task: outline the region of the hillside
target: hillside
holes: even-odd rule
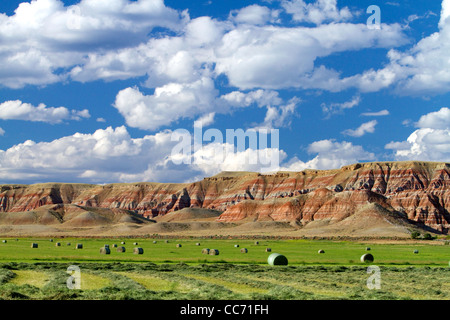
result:
[[[239,229],[248,224],[250,233],[252,224],[261,227],[264,223],[277,222],[275,229],[288,230],[298,235],[343,234],[374,234],[405,233],[412,228],[418,227],[433,232],[447,234],[450,226],[450,164],[431,162],[374,162],[354,164],[333,170],[307,170],[299,172],[280,172],[270,175],[248,172],[226,172],[192,183],[137,183],[98,185],[59,183],[52,183],[28,185],[0,185],[0,224],[4,226],[33,225],[87,227],[106,225],[115,226],[126,223],[134,225],[131,231],[141,228],[155,229],[154,223],[184,223],[197,222],[195,229],[206,230],[217,228],[231,231],[223,225],[229,223],[239,224]],[[198,226],[199,221],[204,221],[203,228]],[[288,226],[280,228],[280,223]],[[189,225],[186,230],[193,229]]]

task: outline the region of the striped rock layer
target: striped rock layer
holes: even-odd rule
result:
[[[0,185],[0,212],[21,212],[33,210],[43,205],[56,204],[72,204],[85,207],[114,208],[131,210],[150,218],[189,207],[213,209],[223,211],[217,221],[232,222],[245,220],[256,221],[295,221],[301,224],[319,220],[339,221],[353,214],[359,207],[371,203],[375,203],[390,211],[394,212],[411,221],[420,223],[447,234],[450,226],[450,164],[431,162],[376,162],[355,164],[332,170],[307,170],[299,172],[280,172],[268,175],[249,172],[226,172],[192,183],[136,183],[100,185],[60,183],[52,183],[28,185]]]

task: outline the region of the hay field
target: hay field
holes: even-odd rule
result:
[[[408,241],[392,243],[313,240],[260,240],[255,245],[255,240],[171,239],[166,243],[164,239],[53,239],[20,238],[8,239],[7,243],[0,243],[0,299],[115,299],[119,300],[138,299],[188,300],[205,299],[272,299],[276,300],[343,299],[355,300],[364,299],[434,299],[450,300],[450,246],[436,241]],[[71,265],[77,265],[81,272],[81,289],[68,289],[66,282],[69,276],[66,269]],[[370,289],[366,282],[372,274],[367,273],[367,268],[374,265],[380,267],[381,289]],[[275,252],[285,255],[289,261],[289,266],[268,266],[267,257]],[[360,257],[369,251],[375,258],[373,263],[367,264],[360,262]],[[220,254],[216,256],[201,254],[203,248],[218,249]],[[111,251],[110,255],[100,254],[100,247],[109,244]],[[144,248],[144,253],[140,255],[133,254],[133,247]],[[126,253],[117,252],[114,244],[126,247]],[[77,243],[83,243],[83,249],[74,249]],[[38,243],[38,248],[31,248],[31,243]],[[241,253],[241,248],[248,248],[248,253]],[[264,251],[269,247],[271,252]],[[176,247],[179,242],[182,246]]]
[[[11,238],[5,243],[0,243],[0,262],[141,262],[164,263],[217,263],[250,264],[266,264],[268,256],[274,252],[281,253],[287,257],[290,265],[316,264],[321,265],[350,265],[359,264],[360,256],[367,252],[365,248],[370,247],[370,252],[375,258],[374,264],[381,265],[409,265],[448,266],[450,259],[450,245],[443,245],[444,241],[400,241],[388,243],[379,242],[373,243],[350,241],[310,240],[258,240],[259,244],[255,244],[255,240],[243,240],[233,239],[227,240],[205,239],[168,239],[148,238],[144,239],[110,238],[98,239],[66,238],[62,239],[36,238]],[[205,255],[201,253],[203,248],[218,249],[220,254],[216,256]],[[111,253],[107,255],[100,254],[100,248],[105,245],[109,245]],[[141,255],[132,254],[135,247],[142,247],[145,253]],[[115,244],[119,247],[126,247],[126,252],[116,252]],[[31,243],[37,243],[39,248],[31,248]],[[75,249],[77,244],[83,244],[83,249]],[[241,253],[242,248],[248,249],[248,253]],[[265,248],[270,248],[272,252],[266,252]],[[324,254],[318,254],[318,250],[323,250]],[[176,246],[181,243],[181,247]],[[60,246],[55,245],[59,242]],[[415,254],[416,249],[419,253]]]
[[[337,299],[354,300],[380,299],[385,300],[450,300],[450,267],[414,267],[380,266],[381,284],[379,289],[371,289],[366,285],[369,277],[366,266],[315,266],[311,265],[283,266],[220,264],[202,264],[190,265],[182,263],[176,264],[132,263],[79,263],[81,278],[81,289],[67,289],[66,282],[69,275],[66,272],[67,265],[63,263],[0,263],[0,299],[15,300],[19,299],[62,300],[90,300],[94,299],[109,300],[287,300],[333,300]],[[28,278],[31,274],[41,276],[43,280]]]

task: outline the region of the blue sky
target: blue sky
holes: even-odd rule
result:
[[[436,1],[297,0],[233,1],[218,0],[190,2],[175,0],[36,0],[32,1],[1,1],[0,7],[0,183],[76,182],[99,183],[149,181],[170,182],[194,181],[224,171],[262,171],[265,165],[248,161],[266,151],[280,159],[278,170],[330,169],[357,162],[418,160],[429,161],[450,161],[450,0]],[[172,140],[173,133],[183,129],[193,134],[195,121],[202,121],[204,130],[218,128],[224,135],[227,129],[279,129],[279,144],[232,153],[223,158],[211,152],[214,147],[228,148],[225,142],[205,143],[202,150],[183,155],[183,163],[175,162],[173,151],[178,142]],[[367,8],[374,4],[380,8],[380,27],[375,29],[367,25]],[[210,162],[192,161],[206,155]]]

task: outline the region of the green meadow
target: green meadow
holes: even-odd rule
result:
[[[0,262],[35,262],[39,261],[54,262],[120,262],[185,263],[222,263],[245,264],[266,264],[268,256],[274,252],[283,254],[287,257],[290,265],[360,265],[360,256],[366,253],[371,253],[375,259],[374,263],[378,265],[424,265],[447,266],[450,260],[450,247],[442,242],[420,241],[416,243],[403,243],[387,244],[346,241],[306,240],[258,240],[259,244],[255,244],[255,240],[172,239],[168,240],[156,239],[59,239],[44,239],[21,238],[17,239],[7,239],[7,243],[0,243]],[[219,255],[215,256],[202,254],[202,248],[219,249]],[[110,246],[111,254],[100,254],[100,250],[105,244]],[[133,253],[134,247],[141,247],[145,251],[141,256]],[[114,244],[120,247],[125,247],[126,252],[117,252]],[[77,243],[83,244],[83,249],[75,249]],[[37,243],[39,248],[31,248],[31,243]],[[245,253],[239,252],[243,247],[249,251]],[[266,252],[266,248],[270,248],[272,252]],[[366,251],[366,247],[370,247],[370,251]],[[61,246],[55,246],[58,241]],[[322,255],[317,252],[323,250]],[[416,249],[419,253],[415,254]]]
[[[399,242],[390,244],[349,241],[309,240],[261,240],[255,245],[255,240],[169,239],[167,243],[164,239],[94,239],[66,238],[62,239],[24,238],[14,239],[8,238],[6,243],[0,242],[0,299],[162,299],[166,300],[225,299],[280,299],[284,300],[335,299],[434,299],[450,299],[450,246],[438,241]],[[81,284],[80,289],[69,289],[66,282],[70,275],[66,269],[73,264],[80,268]],[[288,266],[269,266],[266,260],[271,253],[280,253],[286,256],[289,262]],[[367,282],[374,274],[368,272],[368,266],[378,266],[379,288],[370,288]],[[373,263],[362,263],[359,258],[366,253],[371,253],[374,257]],[[219,255],[215,256],[202,254],[204,248],[219,249]],[[100,254],[100,249],[106,244],[110,246],[111,254]],[[139,255],[133,253],[134,246],[144,248],[144,253]],[[117,252],[114,245],[126,247],[126,252]],[[83,249],[74,249],[77,243],[83,244]],[[37,243],[39,248],[32,248],[30,243]],[[246,248],[249,252],[241,253],[241,248]]]

